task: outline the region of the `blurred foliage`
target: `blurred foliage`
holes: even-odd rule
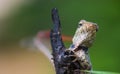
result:
[[[2,35],[1,39],[0,37],[1,42],[6,42],[17,41],[23,38],[24,37],[29,36],[36,35],[37,32],[41,30],[50,29],[52,25],[51,14],[51,10],[53,7],[57,7],[58,8],[62,26],[62,33],[64,34],[73,36],[77,26],[77,23],[80,21],[78,20],[84,19],[88,21],[96,22],[99,26],[99,31],[98,31],[96,40],[92,48],[90,48],[90,53],[91,59],[93,66],[93,70],[109,71],[116,72],[120,72],[120,68],[119,66],[120,60],[119,55],[120,57],[119,51],[120,53],[120,45],[119,47],[120,37],[119,33],[120,31],[120,21],[119,23],[120,17],[120,1],[118,0],[70,0],[72,1],[64,0],[34,0],[32,4],[26,5],[21,6],[18,10],[19,11],[15,12],[7,19],[5,21],[7,25],[7,28]],[[66,43],[67,47],[70,43]]]

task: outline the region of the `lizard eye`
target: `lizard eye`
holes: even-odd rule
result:
[[[79,24],[79,26],[82,26],[82,24]]]
[[[81,27],[82,25],[83,24],[79,24],[78,27]]]

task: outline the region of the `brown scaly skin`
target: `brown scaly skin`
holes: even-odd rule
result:
[[[98,28],[96,24],[91,22],[88,22],[84,20],[81,20],[79,23],[79,25],[74,36],[72,42],[73,40],[73,44],[69,47],[71,48],[66,49],[63,43],[61,36],[61,27],[59,18],[57,9],[55,7],[52,11],[52,18],[54,26],[52,30],[51,31],[50,37],[51,41],[51,44],[53,52],[52,51],[54,63],[56,72],[56,74],[85,74],[87,73],[80,71],[83,70],[91,70],[92,67],[90,61],[88,53],[88,49],[92,44],[93,42]]]

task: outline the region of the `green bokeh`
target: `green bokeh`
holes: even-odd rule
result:
[[[57,7],[58,8],[62,26],[62,33],[65,34],[73,36],[77,26],[77,22],[78,24],[79,20],[84,19],[88,21],[96,22],[99,26],[99,30],[97,34],[96,40],[92,48],[90,48],[90,53],[91,59],[93,66],[93,70],[104,71],[120,72],[120,66],[119,68],[120,58],[120,48],[119,44],[120,40],[120,2],[119,0],[70,0],[35,0],[33,1],[35,2],[30,5],[25,5],[21,7],[17,13],[16,12],[7,19],[6,20],[8,27],[6,31],[4,33],[1,38],[0,37],[1,42],[15,41],[22,39],[24,37],[26,37],[34,35],[39,31],[42,30],[50,29],[52,25],[51,14],[51,10],[53,7]],[[68,44],[70,43],[65,43]]]

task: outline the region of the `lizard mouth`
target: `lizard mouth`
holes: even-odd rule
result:
[[[98,31],[99,27],[100,26],[96,25],[96,33]]]

